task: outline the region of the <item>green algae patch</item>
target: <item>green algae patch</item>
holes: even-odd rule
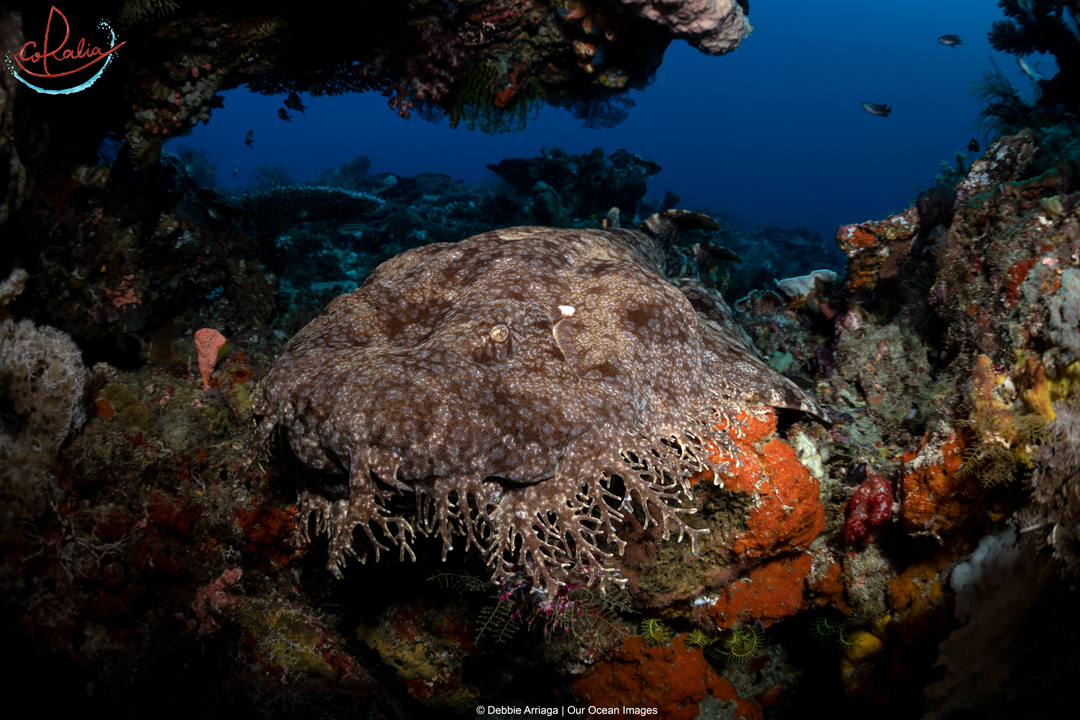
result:
[[[318,621],[306,611],[274,601],[246,601],[237,618],[242,627],[256,640],[256,651],[267,665],[279,668],[291,676],[299,673],[332,677],[336,674],[334,668],[324,657],[322,647],[325,643],[321,634],[314,626]]]
[[[123,426],[128,429],[150,430],[154,423],[153,413],[147,405],[139,400],[131,390],[119,384],[114,383],[106,386],[94,400],[100,416],[110,418],[115,414]]]
[[[251,392],[246,384],[238,383],[232,386],[226,393],[230,406],[243,415],[250,411],[252,404],[252,399]]]

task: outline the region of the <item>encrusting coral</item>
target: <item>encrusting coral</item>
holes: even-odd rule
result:
[[[636,230],[574,231],[531,227],[489,232],[457,243],[422,246],[377,267],[360,290],[341,296],[289,342],[264,380],[257,418],[256,448],[278,428],[298,458],[311,469],[349,479],[328,490],[311,484],[301,490],[298,535],[303,539],[312,514],[318,531],[330,534],[330,570],[339,575],[347,553],[367,557],[353,545],[353,528],[361,526],[377,553],[387,548],[374,536],[374,524],[405,553],[416,531],[441,537],[444,557],[456,533],[485,553],[496,574],[524,568],[538,588],[552,594],[572,564],[602,584],[611,578],[602,541],[624,546],[613,530],[635,495],[646,521],[691,537],[696,550],[698,530],[688,527],[674,503],[689,490],[689,475],[709,468],[717,482],[743,463],[734,443],[714,426],[738,432],[738,411],[764,404],[824,414],[812,398],[763,363],[717,293],[688,278],[678,287],[667,281],[663,269],[676,239],[688,229],[715,227],[714,221],[696,213],[669,211],[651,217]],[[416,526],[390,507],[394,495],[416,494]]]

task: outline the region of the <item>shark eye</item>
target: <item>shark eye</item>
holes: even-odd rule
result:
[[[509,328],[504,324],[499,323],[493,326],[489,332],[490,337],[496,342],[501,343],[506,341],[509,337]]]

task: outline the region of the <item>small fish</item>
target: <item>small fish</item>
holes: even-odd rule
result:
[[[1030,0],[1017,0],[1017,5],[1020,10],[1025,13],[1027,20],[1034,24],[1038,22],[1033,12],[1032,1]]]
[[[140,167],[147,168],[160,163],[161,157],[162,146],[160,141],[154,141],[142,149],[137,155],[136,164]]]
[[[363,233],[367,228],[367,223],[360,221],[347,221],[340,224],[336,229],[336,233],[343,235],[351,235],[358,238],[362,237]]]
[[[938,38],[939,43],[947,46],[956,47],[963,44],[962,40],[958,35],[952,34],[947,34]]]
[[[171,322],[165,328],[152,331],[140,341],[142,352],[149,363],[158,366],[166,366],[180,359],[171,342],[171,337],[173,330],[173,323]]]
[[[211,218],[233,224],[239,223],[243,217],[243,209],[220,200],[218,195],[213,189],[201,188],[195,193],[195,198],[206,210]]]
[[[1017,62],[1022,71],[1034,82],[1039,83],[1045,79],[1027,63],[1021,56],[1017,56]]]
[[[278,117],[283,120],[291,122],[291,117],[284,108],[278,108]]]
[[[239,160],[237,160],[233,172],[233,178],[237,178],[239,171],[239,164],[240,166]]]
[[[130,181],[132,185],[141,186],[152,182],[157,179],[161,171],[162,145],[160,141],[154,141],[143,148],[136,156],[130,175]]]
[[[979,152],[980,148],[979,142],[974,138],[967,144],[967,150],[970,152]]]
[[[253,139],[253,129],[247,132],[245,139],[245,144],[249,147],[253,147],[254,140]]]
[[[287,108],[300,112],[301,114],[305,114],[304,111],[306,108],[302,103],[300,98],[296,92],[290,92],[287,98],[284,102]]]
[[[863,102],[861,105],[863,109],[870,113],[878,116],[887,117],[893,111],[888,105],[884,105],[867,102]]]
[[[383,227],[375,224],[368,221],[355,218],[350,218],[339,224],[335,231],[342,235],[350,235],[356,238],[362,238],[365,232],[369,232],[379,233],[383,231]]]

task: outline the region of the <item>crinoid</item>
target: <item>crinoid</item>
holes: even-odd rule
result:
[[[832,645],[843,648],[853,644],[849,638],[854,629],[858,627],[860,623],[858,618],[850,617],[839,618],[831,615],[823,615],[816,618],[811,626],[814,636],[827,645]]]
[[[672,632],[670,628],[660,620],[653,618],[647,618],[641,621],[640,625],[642,636],[648,645],[658,645],[668,641],[672,636]]]
[[[691,630],[685,641],[686,647],[699,647],[704,648],[712,642],[713,638],[703,631],[699,629]]]
[[[763,627],[756,622],[726,629],[721,637],[710,643],[704,650],[706,657],[715,662],[722,662],[726,660],[738,662],[747,662],[759,656],[764,646],[765,634]]]

